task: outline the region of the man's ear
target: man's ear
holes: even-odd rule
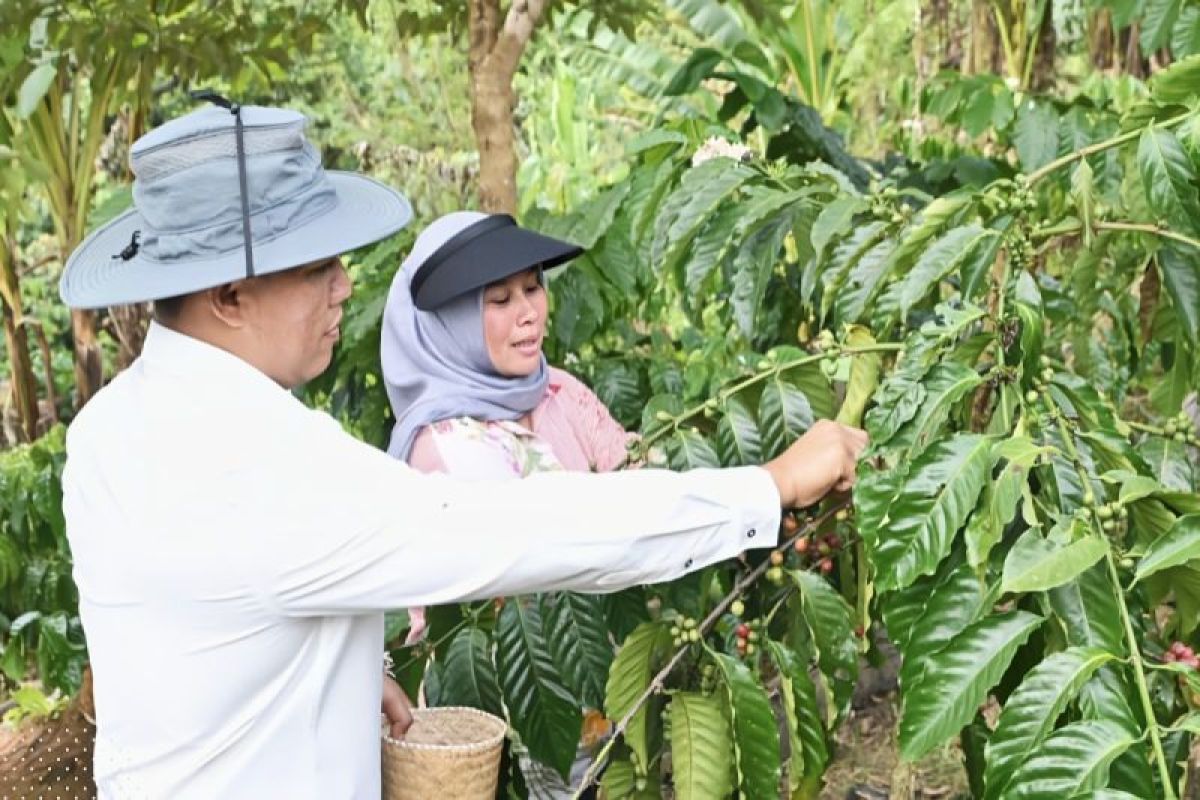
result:
[[[239,329],[245,326],[247,322],[246,317],[248,293],[244,291],[245,281],[236,281],[211,288],[205,291],[206,300],[209,309],[214,316],[231,328]]]

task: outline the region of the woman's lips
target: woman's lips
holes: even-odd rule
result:
[[[540,353],[541,336],[529,339],[523,340],[517,342],[512,345],[517,351],[526,356],[532,356]]]

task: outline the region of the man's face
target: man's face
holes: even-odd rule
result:
[[[351,295],[351,285],[340,258],[332,258],[246,282],[242,290],[252,302],[247,309],[248,332],[253,336],[256,365],[285,388],[294,388],[320,375],[330,363],[334,346],[339,338],[343,304]]]

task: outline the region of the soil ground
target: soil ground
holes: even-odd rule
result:
[[[866,702],[855,708],[836,736],[837,748],[832,765],[826,775],[826,786],[821,795],[821,800],[902,800],[906,796],[900,786],[893,786],[899,761],[896,737],[897,705],[895,693],[890,691],[865,698]],[[913,800],[952,800],[969,796],[960,748],[955,743],[935,751],[911,767],[912,788],[907,797]]]

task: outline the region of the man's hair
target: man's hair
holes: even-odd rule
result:
[[[185,303],[185,302],[190,295],[185,294],[166,298],[155,300],[153,305],[154,315],[158,320],[165,322],[170,322],[178,319]]]

